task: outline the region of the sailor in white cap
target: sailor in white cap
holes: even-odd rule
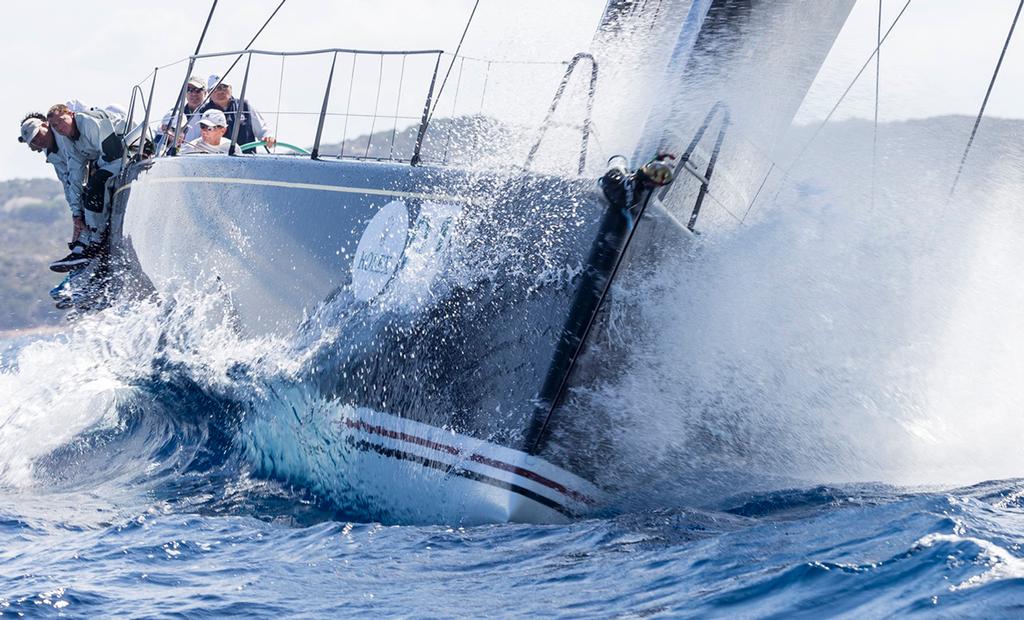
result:
[[[208,79],[207,87],[209,92],[210,101],[200,110],[204,112],[213,109],[223,112],[227,121],[227,134],[230,138],[233,134],[236,115],[240,118],[240,124],[237,136],[237,141],[240,146],[260,140],[266,143],[268,147],[273,147],[276,143],[276,139],[271,135],[270,130],[261,114],[251,106],[248,100],[239,100],[233,97],[231,80],[212,74]],[[254,147],[244,151],[248,153],[255,152]]]
[[[44,153],[48,163],[52,165],[58,179],[61,183],[68,203],[72,206],[72,195],[68,175],[68,159],[71,149],[66,138],[51,129],[42,113],[31,113],[22,120],[19,141],[28,145],[31,150]],[[71,207],[73,222],[71,245],[75,245],[86,228],[82,206],[79,204]],[[80,256],[72,258],[69,265],[72,269],[85,264],[88,260]]]
[[[47,112],[47,121],[54,131],[68,139],[68,200],[74,214],[80,208],[87,228],[73,245],[70,255],[50,265],[51,270],[62,272],[80,267],[102,251],[108,220],[108,182],[121,171],[125,125],[125,118],[95,107],[86,111],[74,112],[66,104],[57,104]]]
[[[216,109],[209,109],[202,114],[198,124],[201,132],[201,137],[191,141],[182,146],[181,153],[229,153],[231,149],[231,141],[225,135],[227,128],[227,123],[224,113]]]

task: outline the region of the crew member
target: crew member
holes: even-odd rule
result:
[[[248,100],[239,100],[233,97],[231,84],[226,78],[222,80],[218,75],[211,75],[208,80],[208,85],[210,100],[200,111],[204,112],[211,109],[217,109],[224,113],[227,121],[227,129],[226,133],[229,137],[234,135],[234,126],[237,116],[240,124],[237,136],[237,141],[241,146],[258,140],[262,140],[269,147],[273,147],[276,143],[276,139],[270,134],[268,126],[260,113],[252,107]],[[256,148],[250,148],[243,151],[247,153],[254,153]]]
[[[47,114],[47,121],[54,131],[68,139],[68,200],[73,213],[80,209],[83,214],[86,228],[73,245],[71,253],[64,259],[51,264],[51,269],[60,272],[67,271],[83,265],[82,258],[87,263],[101,251],[107,228],[107,182],[121,171],[123,147],[122,139],[125,128],[125,119],[107,111],[95,108],[85,111],[75,112],[62,103],[51,108]]]
[[[191,141],[200,137],[199,121],[201,114],[199,109],[205,100],[207,91],[205,82],[199,76],[191,76],[186,85],[185,102],[182,108],[177,111],[184,118],[179,120],[179,125],[184,124],[184,134],[179,136],[179,140],[186,141]],[[160,131],[173,134],[175,126],[171,117],[175,110],[170,110],[163,118]]]
[[[230,140],[224,137],[227,130],[227,122],[224,113],[217,109],[209,109],[202,114],[198,124],[201,132],[201,137],[186,143],[182,149],[182,153],[229,153],[232,145]]]
[[[66,138],[51,129],[43,113],[30,113],[21,121],[21,134],[18,140],[28,145],[33,152],[44,152],[47,162],[53,166],[57,177],[61,183],[68,203],[72,205],[72,194],[68,177],[68,156],[71,149]],[[73,228],[71,241],[69,245],[73,246],[79,239],[85,228],[85,222],[80,203],[77,209],[72,207]],[[82,260],[73,260],[68,263],[71,268],[83,265],[87,262],[83,257],[77,257]]]

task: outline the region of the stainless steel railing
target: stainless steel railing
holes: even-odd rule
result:
[[[430,134],[430,152],[424,157],[425,139],[438,103],[437,78],[444,54],[441,50],[371,50],[348,48],[325,48],[290,52],[252,49],[195,54],[170,65],[155,68],[150,78],[133,87],[129,111],[129,127],[142,112],[143,124],[130,135],[135,158],[169,156],[185,130],[183,111],[187,85],[199,62],[229,57],[231,65],[220,73],[222,82],[244,60],[243,75],[236,99],[246,101],[256,83],[265,96],[269,89],[262,70],[277,66],[255,58],[280,58],[277,110],[260,109],[266,117],[276,113],[277,138],[283,115],[291,126],[304,127],[302,137],[284,136],[306,148],[293,148],[296,152],[316,160],[327,157],[404,161],[416,165],[424,160],[442,164],[449,162],[449,148],[453,136],[460,137],[457,114],[484,119],[484,101],[490,95],[492,80],[501,78],[502,85],[491,99],[505,107],[510,99],[507,83],[517,84],[522,81],[502,79],[525,68],[529,78],[527,90],[512,91],[512,101],[527,92],[536,100],[516,110],[541,111],[545,83],[556,76],[540,73],[545,67],[519,67],[515,65],[549,65],[549,71],[565,71],[525,163],[529,168],[549,126],[565,126],[551,120],[569,81],[582,60],[591,63],[584,80],[585,106],[580,124],[572,123],[581,132],[578,156],[580,174],[586,162],[598,68],[589,54],[578,54],[569,62],[544,62],[512,60],[488,60],[459,56],[454,87],[444,94],[449,118]],[[175,96],[169,123],[171,136],[157,141],[157,124],[167,117],[154,113],[155,98]],[[167,82],[166,69],[179,70],[183,62],[186,66],[182,82]],[[299,74],[303,91],[284,88],[286,63],[291,81]],[[312,110],[312,90],[323,84],[318,110]],[[467,76],[468,92],[462,83],[467,61],[479,75]],[[290,61],[286,59],[323,56],[324,61]],[[234,121],[231,142],[237,143],[240,123]],[[212,85],[199,107],[206,104],[217,85]],[[325,136],[340,136],[340,143],[332,140],[325,146]],[[539,116],[517,127],[533,127]],[[282,107],[282,93],[293,102]],[[157,80],[162,80],[161,94],[157,96]],[[349,55],[349,67],[341,59]],[[156,141],[156,149],[144,146]],[[416,100],[422,101],[422,108],[415,107]],[[347,94],[338,95],[347,84]],[[492,68],[503,70],[492,76]],[[297,106],[295,96],[304,97]],[[238,87],[237,72],[232,82]],[[311,63],[315,68],[303,71]]]
[[[323,100],[317,123],[317,129],[310,157],[314,159],[319,159],[322,136],[333,86],[338,54],[353,55],[352,70],[349,85],[349,100],[343,115],[346,120],[341,142],[342,156],[347,138],[347,121],[351,112],[351,95],[357,56],[376,56],[382,59],[387,56],[401,56],[404,60],[411,56],[435,55],[435,61],[429,88],[424,97],[424,110],[420,120],[418,136],[411,159],[414,163],[418,162],[427,123],[427,114],[429,110],[442,50],[366,50],[347,48],[327,48],[323,49],[292,52],[280,52],[264,50],[247,50],[191,55],[177,105],[184,101],[184,93],[187,82],[197,60],[233,56],[237,56],[235,61],[224,74],[226,76],[239,60],[245,57],[247,61],[240,97],[244,102],[249,80],[249,70],[254,55],[262,56],[289,57],[324,55],[330,54],[332,58],[330,70],[327,77]],[[232,139],[236,140],[240,123],[234,123]],[[383,77],[381,72],[377,86],[379,92]],[[400,80],[398,87],[400,97],[404,85]],[[375,108],[373,116],[375,122],[378,115]],[[177,140],[177,127],[174,139]],[[211,89],[206,98],[212,93]]]

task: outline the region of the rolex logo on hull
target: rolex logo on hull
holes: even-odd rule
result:
[[[383,206],[371,220],[363,233],[356,250],[351,272],[352,280],[351,286],[353,295],[359,300],[368,301],[378,295],[394,276],[400,264],[409,236],[409,220],[408,211],[404,202],[400,200],[395,200]]]
[[[362,271],[372,272],[376,274],[387,275],[393,274],[395,265],[398,257],[390,254],[378,253],[370,251],[366,251],[357,256],[358,264],[356,268]]]

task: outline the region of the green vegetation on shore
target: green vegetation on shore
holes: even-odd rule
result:
[[[67,253],[66,243],[71,233],[71,219],[60,183],[53,179],[18,179],[0,182],[0,253],[0,331],[15,330],[55,324],[61,321],[63,313],[55,309],[47,292],[59,281],[60,276],[48,270],[48,263]]]

